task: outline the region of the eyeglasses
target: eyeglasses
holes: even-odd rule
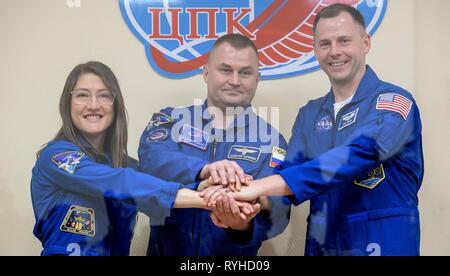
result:
[[[71,93],[73,97],[72,99],[74,104],[80,105],[84,105],[90,102],[93,96],[91,92],[84,90],[75,90],[70,92]],[[95,94],[95,96],[98,102],[102,105],[109,105],[107,106],[113,105],[115,98],[113,93],[109,91],[105,90],[104,90]]]

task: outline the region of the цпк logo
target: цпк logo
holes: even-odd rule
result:
[[[240,33],[251,38],[259,49],[261,79],[273,79],[294,76],[317,70],[319,66],[314,56],[313,47],[312,28],[315,15],[323,8],[334,3],[345,3],[353,5],[361,11],[365,18],[367,31],[371,36],[375,32],[382,20],[387,7],[387,0],[225,0],[119,0],[121,12],[128,26],[139,40],[143,43],[147,57],[152,67],[163,76],[170,78],[184,78],[201,73],[201,68],[207,61],[209,52],[217,38],[228,33]]]

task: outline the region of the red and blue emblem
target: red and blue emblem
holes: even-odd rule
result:
[[[208,145],[209,138],[209,134],[206,132],[200,129],[198,129],[189,125],[185,124],[182,129],[181,134],[180,132],[179,142],[184,143],[188,145],[196,147],[203,150],[206,150]]]
[[[313,45],[313,24],[315,16],[321,9],[335,3],[345,3],[353,5],[360,10],[365,18],[367,32],[373,35],[383,19],[387,5],[387,0],[230,0],[224,1],[212,0],[208,1],[200,0],[147,0],[119,0],[120,9],[127,24],[134,34],[143,43],[150,65],[160,74],[169,78],[185,78],[201,73],[201,68],[207,61],[208,55],[216,39],[227,33],[240,33],[251,38],[259,49],[261,79],[274,79],[295,76],[316,70],[320,67],[314,56]]]

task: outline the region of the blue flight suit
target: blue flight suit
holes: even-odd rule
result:
[[[197,105],[186,108],[166,108],[154,114],[147,128],[141,136],[139,151],[140,169],[145,172],[169,181],[177,181],[185,184],[197,181],[200,171],[207,164],[226,159],[237,162],[245,172],[256,179],[273,174],[276,163],[271,156],[272,150],[277,149],[285,153],[286,143],[281,134],[267,123],[252,112],[246,114],[242,113],[235,119],[234,126],[225,131],[212,128],[206,100],[203,105]],[[147,255],[210,256],[256,256],[262,242],[279,234],[284,230],[288,223],[290,210],[290,205],[284,204],[282,198],[278,198],[269,198],[272,207],[270,211],[261,211],[252,221],[253,231],[243,232],[216,227],[212,222],[208,211],[191,209],[174,210],[171,217],[167,218],[165,224],[160,226],[152,226]],[[198,143],[191,142],[183,143],[186,128],[202,137]],[[258,133],[259,126],[278,141],[263,141]],[[197,189],[197,186],[187,185],[192,189]]]
[[[422,182],[424,170],[421,133],[421,122],[418,108],[410,93],[401,88],[380,80],[368,65],[367,70],[351,102],[342,108],[334,119],[334,96],[331,90],[325,97],[311,101],[299,111],[288,147],[288,153],[283,168],[279,173],[287,183],[294,196],[285,198],[297,205],[311,199],[305,255],[419,255],[420,232],[417,194]]]
[[[76,145],[66,140],[57,140],[49,143],[42,151],[32,171],[31,190],[32,200],[36,221],[33,233],[42,242],[43,248],[42,255],[79,255],[88,256],[111,255],[129,255],[130,246],[137,213],[136,207],[152,217],[152,222],[160,223],[169,215],[177,193],[182,184],[167,182],[129,168],[113,168],[111,160],[107,157],[103,158],[98,157],[94,161]],[[130,165],[136,169],[137,162]],[[81,143],[89,150],[86,142]]]

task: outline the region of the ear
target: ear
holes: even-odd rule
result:
[[[258,70],[257,76],[257,80],[256,81],[258,86],[260,78],[261,76],[261,74]]]
[[[209,72],[208,64],[206,64],[205,66],[204,64],[203,70],[203,74],[202,72],[203,78],[205,83],[207,83],[207,80]]]
[[[371,46],[371,36],[367,34],[364,39],[364,43],[365,47],[364,52],[366,55],[370,52]]]

